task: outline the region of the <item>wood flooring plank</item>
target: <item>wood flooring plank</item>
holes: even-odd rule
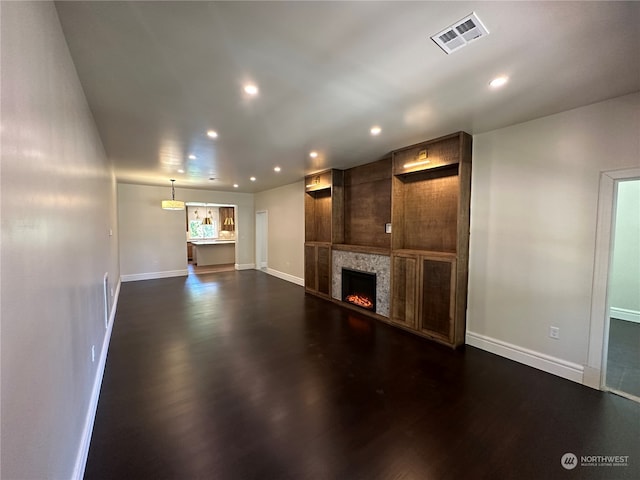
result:
[[[121,291],[85,475],[85,479],[469,479],[640,478],[640,404],[588,388],[470,347],[454,351],[305,293],[303,288],[258,271],[232,271],[209,274],[124,283]],[[562,469],[559,458],[568,451],[580,455],[630,455],[629,467],[578,467],[572,471]]]

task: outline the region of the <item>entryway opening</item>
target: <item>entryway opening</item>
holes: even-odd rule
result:
[[[608,335],[605,380],[605,387],[610,390],[640,401],[640,179],[616,180],[615,188],[613,217],[612,221],[611,260],[608,283]]]

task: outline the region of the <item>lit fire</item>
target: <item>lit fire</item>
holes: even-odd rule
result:
[[[346,296],[346,301],[348,302],[364,308],[371,309],[373,308],[373,304],[371,300],[367,297],[356,294]]]

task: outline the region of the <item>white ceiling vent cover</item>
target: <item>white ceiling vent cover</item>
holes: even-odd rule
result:
[[[462,19],[438,33],[430,38],[448,54],[453,52],[480,38],[489,34],[488,30],[482,23],[474,12]]]

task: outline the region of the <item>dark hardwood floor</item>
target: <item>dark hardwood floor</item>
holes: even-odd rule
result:
[[[230,272],[126,283],[122,286],[85,476],[89,479],[586,479],[640,478],[640,405],[616,395],[600,392],[470,347],[456,352],[304,293],[303,288],[257,271]],[[561,466],[560,458],[567,452],[580,456],[607,455],[628,456],[628,466],[578,466],[570,471]]]

